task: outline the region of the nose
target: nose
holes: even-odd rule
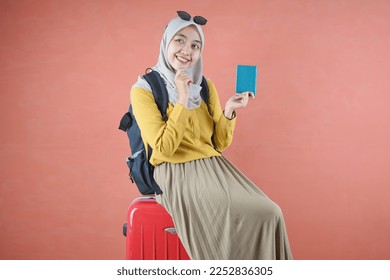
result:
[[[181,53],[184,55],[189,56],[191,51],[191,49],[189,45],[187,44],[185,44],[181,50]]]

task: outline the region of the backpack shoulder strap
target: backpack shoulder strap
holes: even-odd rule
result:
[[[164,121],[168,120],[167,119],[166,111],[168,104],[168,93],[165,85],[161,77],[158,72],[152,70],[148,73],[143,76],[147,82],[148,82],[152,89],[152,93],[154,97],[156,103]],[[130,104],[129,110],[123,116],[120,122],[119,129],[126,132],[132,123],[131,106]]]
[[[200,92],[202,98],[206,104],[208,109],[209,109],[209,89],[207,81],[205,77],[203,75],[201,85],[202,88],[201,93]],[[216,147],[214,140],[214,132],[213,135],[211,137],[211,141],[214,147]],[[210,113],[210,110],[209,111]]]
[[[208,105],[209,97],[209,89],[206,78],[203,75],[201,85],[200,85],[202,88],[201,93],[200,93],[202,98],[206,104],[207,105]]]
[[[153,96],[154,96],[155,101],[164,121],[168,120],[167,119],[166,111],[167,109],[169,99],[167,90],[165,85],[160,75],[157,71],[153,71],[153,70],[143,76],[147,82],[148,82],[151,87]]]

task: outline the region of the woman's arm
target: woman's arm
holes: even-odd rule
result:
[[[161,114],[151,93],[144,89],[140,88],[133,88],[131,92],[131,103],[133,108],[133,112],[135,116],[140,129],[143,140],[147,142],[152,147],[154,151],[157,151],[164,156],[169,157],[175,153],[183,138],[185,129],[185,125],[190,115],[190,111],[181,105],[177,103],[174,107],[167,121],[166,122],[162,119]]]
[[[236,118],[234,112],[231,119],[229,119],[225,116],[223,111],[222,111],[217,91],[213,83],[208,79],[209,93],[210,91],[209,98],[209,111],[213,119],[214,123],[214,128],[213,141],[216,149],[220,152],[224,150],[232,143],[234,130],[236,121]]]

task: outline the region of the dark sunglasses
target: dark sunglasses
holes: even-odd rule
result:
[[[192,20],[191,19],[191,15],[188,13],[184,11],[177,11],[178,16],[182,19],[188,21]],[[204,17],[200,16],[197,16],[193,17],[193,21],[197,24],[200,25],[204,25],[208,22],[207,21]]]

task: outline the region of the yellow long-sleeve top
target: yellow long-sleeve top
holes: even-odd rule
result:
[[[208,108],[202,99],[200,108],[193,109],[188,109],[180,104],[172,105],[169,101],[167,111],[168,120],[164,121],[153,97],[152,93],[142,88],[133,88],[130,94],[133,111],[140,129],[144,144],[148,143],[153,149],[152,155],[150,159],[150,163],[155,166],[164,162],[177,163],[181,163],[203,158],[215,156],[220,156],[222,151],[231,144],[236,121],[236,116],[231,121],[224,116],[216,89],[212,82],[208,79],[209,93],[209,101]]]

